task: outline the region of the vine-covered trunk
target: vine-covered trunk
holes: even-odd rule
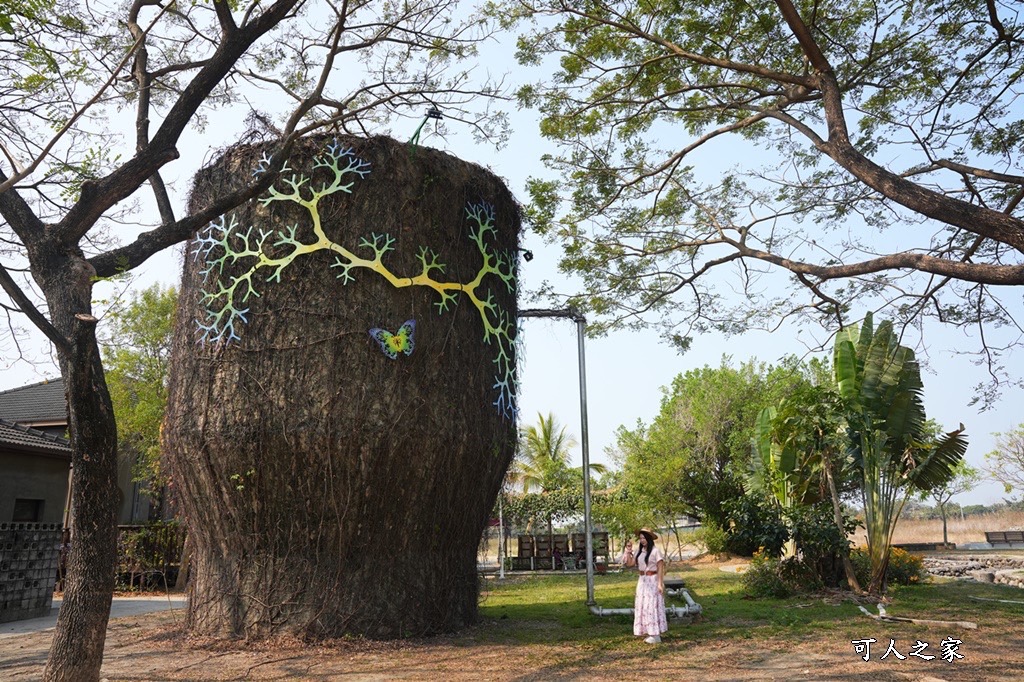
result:
[[[476,550],[515,446],[514,400],[515,270],[519,221],[515,201],[492,174],[443,154],[382,139],[312,139],[300,147],[265,202],[243,207],[199,234],[185,269],[173,354],[164,443],[173,490],[189,529],[193,549],[188,624],[193,632],[217,636],[263,637],[283,633],[315,638],[353,633],[382,638],[420,635],[463,628],[477,613]],[[193,195],[199,199],[231,188],[257,167],[263,148],[239,146],[198,177]]]
[[[117,537],[116,512],[118,499],[116,426],[95,334],[96,320],[91,313],[92,270],[76,249],[70,252],[32,253],[34,270],[45,293],[53,326],[67,341],[66,347],[57,349],[66,392],[72,457],[71,496],[71,542],[63,598],[44,674],[47,681],[90,681],[99,679],[108,619],[115,581]]]

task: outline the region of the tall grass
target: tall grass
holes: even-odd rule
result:
[[[985,532],[1006,530],[1014,528],[1024,528],[1024,511],[1004,511],[994,513],[970,515],[962,518],[959,514],[947,517],[948,542],[958,544],[985,541]],[[893,543],[920,543],[941,542],[943,538],[941,518],[931,519],[919,519],[901,518],[897,524],[893,539]],[[853,537],[855,544],[861,545],[866,544],[866,536],[862,528],[858,528]]]

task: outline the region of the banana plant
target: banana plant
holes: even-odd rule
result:
[[[852,482],[855,472],[844,454],[846,450],[844,438],[845,419],[841,401],[834,388],[812,381],[798,386],[782,400],[777,408],[762,411],[755,426],[755,438],[752,444],[753,458],[747,480],[751,487],[771,494],[785,507],[813,504],[821,499],[831,499],[835,524],[840,533],[846,533],[846,524],[842,511],[840,488],[846,489]],[[861,593],[848,553],[844,551],[841,556],[850,590]],[[787,556],[796,551],[795,542],[786,545]]]
[[[791,508],[795,504],[794,500],[795,496],[793,476],[797,469],[797,453],[791,445],[779,443],[774,437],[773,422],[777,414],[777,409],[773,407],[766,407],[759,413],[755,426],[755,432],[752,444],[752,457],[747,479],[753,489],[762,491],[773,497],[783,508]]]
[[[795,503],[794,487],[792,477],[796,469],[797,453],[792,446],[781,444],[774,439],[772,423],[778,411],[773,407],[766,407],[759,413],[755,426],[750,470],[747,477],[751,487],[770,495],[785,509],[791,509]],[[785,544],[785,557],[795,556],[796,552],[795,540],[791,537]]]
[[[871,570],[868,592],[885,592],[885,577],[895,525],[906,501],[911,494],[945,484],[954,474],[954,469],[966,453],[967,443],[963,426],[934,440],[928,438],[925,426],[926,417],[922,399],[923,388],[919,366],[912,350],[901,345],[890,321],[883,321],[875,330],[870,312],[861,324],[846,328],[837,335],[834,351],[834,371],[837,388],[845,406],[849,453],[862,478],[862,494]]]
[[[787,424],[778,424],[779,410],[774,407],[765,407],[759,414],[755,424],[751,463],[746,480],[753,489],[762,491],[774,498],[783,509],[791,509],[799,505],[812,504],[820,499],[821,459],[816,450],[798,447],[799,440],[788,433]],[[794,556],[796,552],[795,540],[791,538],[785,545],[785,556]]]

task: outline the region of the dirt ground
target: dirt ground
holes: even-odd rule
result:
[[[314,646],[286,640],[258,646],[190,639],[182,632],[182,611],[168,611],[111,620],[102,672],[104,680],[160,681],[295,680],[487,680],[504,681],[557,680],[620,681],[624,678],[715,681],[736,680],[852,680],[932,682],[1024,680],[1024,624],[996,614],[976,630],[953,631],[944,626],[880,623],[867,618],[851,624],[847,632],[829,632],[816,637],[743,638],[742,632],[726,641],[692,640],[684,624],[672,623],[663,644],[654,647],[637,641],[607,648],[564,642],[522,644],[515,635],[524,627],[548,627],[541,623],[526,624],[490,619],[457,635],[402,642],[334,641]],[[0,638],[0,682],[40,679],[53,631]],[[948,636],[960,637],[962,658],[949,663],[938,657],[929,661],[909,656],[909,642],[919,640],[931,643],[926,653],[938,654],[939,642]],[[850,638],[876,638],[866,662],[855,652]],[[890,656],[880,661],[892,637],[906,660]]]
[[[481,625],[492,629],[486,644],[476,641],[474,628],[458,636],[399,643],[345,641],[312,647],[284,641],[258,648],[190,641],[180,633],[180,614],[165,612],[111,621],[102,675],[105,680],[193,680],[437,680],[570,680],[617,681],[642,673],[648,680],[904,680],[920,682],[1024,679],[1024,635],[1018,625],[1014,632],[967,631],[963,636],[965,658],[949,663],[938,659],[877,660],[884,650],[877,643],[869,661],[862,661],[848,641],[746,641],[741,648],[735,642],[691,644],[669,635],[661,646],[636,645],[610,652],[565,644],[545,645],[492,642],[495,623]],[[44,632],[5,638],[0,643],[0,680],[40,680],[51,635]],[[864,637],[910,639],[865,621]],[[946,633],[918,629],[915,636],[937,643]]]

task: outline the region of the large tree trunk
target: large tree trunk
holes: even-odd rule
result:
[[[58,348],[59,360],[66,390],[72,458],[71,495],[71,546],[67,562],[68,570],[63,599],[44,674],[45,680],[98,680],[115,580],[117,536],[116,515],[118,497],[116,427],[95,334],[96,320],[91,314],[92,270],[77,250],[52,254],[32,253],[33,269],[46,296],[53,325],[69,342],[66,348]]]
[[[490,173],[429,149],[416,149],[387,139],[344,139],[373,170],[363,178],[351,176],[352,189],[322,198],[315,214],[327,239],[339,248],[302,253],[281,270],[280,280],[266,281],[272,271],[257,270],[253,280],[259,294],[245,301],[248,321],[235,328],[241,338],[229,344],[196,344],[196,321],[205,319],[199,290],[216,291],[218,284],[202,279],[203,263],[186,262],[164,434],[169,473],[193,543],[188,626],[199,634],[256,638],[285,633],[315,638],[354,633],[383,639],[454,630],[474,621],[477,610],[476,549],[515,446],[515,418],[496,409],[496,359],[504,347],[502,337],[486,336],[480,310],[466,292],[480,279],[481,264],[496,254],[514,264],[519,226],[517,208],[504,186]],[[233,215],[241,229],[278,230],[268,244],[297,226],[294,239],[306,245],[316,242],[312,209],[284,201],[242,207]],[[197,180],[194,198],[225,191],[249,174],[263,149],[236,147]],[[392,276],[368,269],[352,270],[353,280],[339,279],[334,257],[341,247],[372,260],[371,234],[394,237],[394,249],[380,258]],[[416,320],[414,351],[389,359],[367,331],[375,327],[396,331],[406,319]],[[466,284],[451,290],[457,300],[439,315],[437,292],[422,284],[421,246],[434,250],[447,268],[428,272],[435,279]],[[514,326],[516,293],[495,275],[485,273],[477,295],[493,295],[488,320],[498,324],[500,311]],[[483,201],[494,204],[496,233],[487,235],[487,257],[470,235],[477,223],[467,220],[466,205]],[[332,180],[310,162],[326,141],[317,138],[298,148],[288,165],[313,178],[304,188],[324,186]],[[252,267],[256,257],[241,257],[210,277],[229,282]],[[279,245],[266,251],[276,259],[295,245]]]

